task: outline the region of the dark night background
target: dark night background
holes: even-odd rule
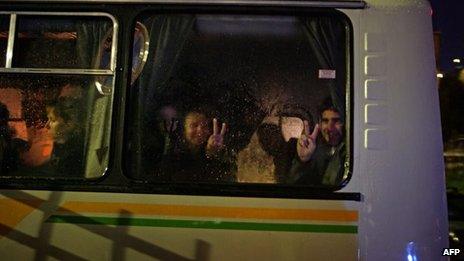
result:
[[[439,81],[440,105],[445,152],[445,168],[447,188],[448,216],[449,214],[450,248],[464,248],[463,239],[464,235],[464,145],[459,141],[464,141],[464,121],[462,116],[464,113],[464,84],[458,75],[463,71],[454,70],[458,68],[463,68],[464,62],[464,0],[430,0],[433,12],[432,14],[434,33],[439,32],[440,42],[440,53],[438,57],[437,72],[443,72],[444,78]],[[449,151],[455,151],[459,156],[455,158],[446,156]],[[459,260],[464,260],[463,255],[455,257],[451,257],[450,261]],[[452,62],[456,58],[461,60],[460,65]]]
[[[457,58],[461,59],[461,66],[464,62],[464,0],[430,0],[433,11],[433,23],[434,31],[438,31],[441,32],[441,48],[439,63],[441,70],[445,72],[452,70],[456,66],[452,63],[452,59]]]

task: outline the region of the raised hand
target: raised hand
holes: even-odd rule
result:
[[[222,123],[222,127],[219,131],[219,124],[216,118],[214,118],[213,121],[213,134],[209,137],[206,148],[206,154],[209,156],[218,155],[216,154],[224,148],[224,136],[226,132],[226,123]]]
[[[308,121],[304,121],[304,128],[302,133],[297,143],[297,153],[299,158],[302,162],[306,162],[309,161],[314,152],[316,148],[316,141],[318,133],[320,128],[318,124],[317,123],[312,133],[310,135],[309,123]]]
[[[172,118],[171,120],[164,120],[164,131],[170,135],[172,135],[175,131],[177,129],[178,121],[176,119]]]

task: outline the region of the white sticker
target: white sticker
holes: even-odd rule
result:
[[[320,79],[335,79],[336,77],[336,72],[335,70],[321,69],[320,70],[318,75]]]

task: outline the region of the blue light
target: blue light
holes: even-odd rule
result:
[[[407,255],[407,260],[410,261],[417,261],[418,259],[416,255],[416,251],[414,242],[409,242],[407,245],[406,249]]]

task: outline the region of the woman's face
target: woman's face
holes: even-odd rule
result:
[[[208,120],[205,115],[195,112],[187,114],[185,119],[184,126],[184,135],[187,142],[194,147],[199,146],[207,142],[211,133],[211,132]]]
[[[50,133],[54,139],[55,142],[60,143],[64,143],[68,138],[73,128],[74,127],[70,124],[65,122],[63,118],[57,115],[54,107],[47,107],[47,116],[48,120],[45,126],[47,128],[48,128]]]

